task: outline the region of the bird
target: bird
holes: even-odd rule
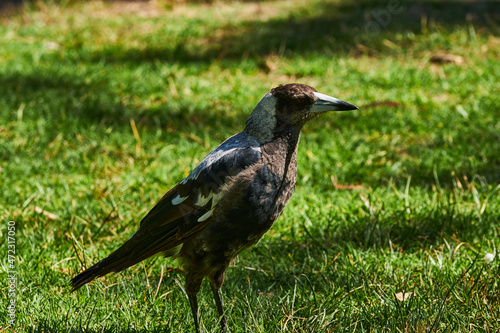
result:
[[[223,284],[226,270],[239,253],[257,243],[270,228],[282,213],[294,191],[297,175],[297,149],[302,127],[305,123],[319,115],[331,111],[357,110],[357,106],[318,92],[313,87],[303,84],[291,83],[277,86],[264,95],[249,117],[242,132],[233,135],[209,153],[189,175],[166,193],[141,221],[138,229],[126,242],[108,256],[71,279],[72,293],[94,279],[112,272],[119,272],[157,254],[178,259],[185,274],[185,288],[194,320],[195,332],[202,332],[197,296],[205,277],[209,281],[219,316],[221,332],[230,332],[225,314],[220,290]]]

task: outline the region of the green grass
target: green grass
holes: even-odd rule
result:
[[[498,255],[492,263],[483,259],[486,253],[498,254],[500,230],[500,10],[494,2],[406,1],[376,23],[375,15],[388,14],[389,1],[262,1],[180,5],[75,3],[63,5],[33,5],[0,19],[0,246],[2,270],[7,271],[7,221],[16,221],[17,319],[13,332],[186,332],[194,329],[187,299],[182,290],[184,278],[174,262],[163,258],[150,259],[119,274],[107,276],[70,295],[68,279],[115,249],[135,231],[141,218],[169,188],[182,179],[212,148],[242,128],[254,105],[269,89],[281,83],[300,82],[359,106],[360,111],[330,114],[306,125],[299,148],[297,190],[281,218],[258,245],[242,253],[229,272],[222,291],[232,332],[471,332],[496,332],[500,330],[500,268]],[[207,284],[198,295],[204,324],[209,332],[218,332],[216,309]],[[464,63],[431,64],[431,56],[444,53],[462,56]],[[7,318],[8,281],[0,279],[0,318]],[[0,331],[11,331],[6,322],[0,321]],[[345,185],[360,185],[351,191]],[[340,186],[333,187],[332,175]]]

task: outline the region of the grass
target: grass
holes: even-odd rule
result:
[[[7,221],[16,221],[17,321],[13,328],[1,321],[0,331],[39,332],[185,332],[193,330],[188,302],[181,288],[184,278],[174,262],[163,258],[150,259],[119,274],[107,276],[71,295],[67,284],[72,276],[108,254],[136,230],[139,220],[169,188],[182,179],[213,147],[242,128],[253,107],[269,89],[281,83],[300,82],[360,106],[360,111],[327,115],[306,125],[298,152],[299,171],[296,192],[281,218],[258,245],[242,253],[228,273],[223,289],[229,324],[234,332],[428,332],[467,331],[496,332],[500,330],[500,264],[497,256],[491,263],[483,259],[487,253],[499,254],[500,188],[500,43],[499,8],[493,2],[429,1],[396,2],[376,1],[264,1],[256,2],[217,2],[213,4],[105,3],[34,4],[1,18],[0,35],[0,229],[3,272],[8,270]],[[209,332],[218,332],[216,309],[207,284],[199,295],[204,325]],[[7,318],[8,280],[0,279],[1,318]],[[452,63],[433,63],[431,57],[444,53],[462,57]]]

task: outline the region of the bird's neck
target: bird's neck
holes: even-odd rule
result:
[[[279,131],[273,133],[273,139],[268,142],[261,144],[262,151],[265,156],[266,163],[272,165],[272,168],[278,168],[273,172],[283,178],[287,174],[287,170],[290,162],[295,168],[298,143],[300,138],[300,129],[296,127],[287,127]]]
[[[283,151],[285,151],[288,156],[294,155],[297,149],[300,136],[301,127],[295,126],[288,126],[281,129],[276,129],[273,133],[273,141],[279,142],[282,147]]]
[[[296,151],[300,136],[301,127],[293,126],[269,128],[268,126],[259,126],[253,123],[250,117],[244,130],[244,133],[255,140],[262,145],[265,145],[269,143],[274,143],[271,145],[280,147],[279,152],[288,155]]]
[[[300,136],[300,128],[288,127],[286,129],[276,132],[273,140],[261,146],[264,164],[274,175],[279,177],[279,181],[274,183],[277,187],[271,207],[276,209],[273,214],[278,214],[272,218],[273,222],[281,212],[288,201],[293,192],[297,176],[297,149]]]
[[[274,116],[266,114],[258,116],[254,114],[252,114],[247,121],[244,131],[245,133],[253,138],[258,142],[262,144],[272,141],[274,139],[274,135],[273,130],[275,126],[276,122]]]
[[[246,126],[244,132],[253,138],[262,145],[273,140],[274,138],[274,130],[277,124],[276,113],[276,100],[271,93],[267,93],[256,106],[252,112],[246,123]]]

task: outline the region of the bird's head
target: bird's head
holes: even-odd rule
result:
[[[307,85],[294,83],[291,84],[281,85],[273,89],[265,95],[257,105],[253,111],[247,122],[245,131],[250,134],[260,142],[265,142],[270,141],[280,132],[292,128],[300,130],[305,123],[309,120],[320,114],[331,111],[341,111],[354,110],[359,109],[353,105],[333,97],[319,93],[313,88]]]

